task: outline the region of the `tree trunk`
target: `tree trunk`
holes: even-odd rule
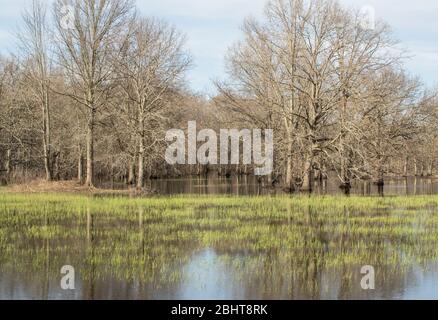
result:
[[[408,175],[408,162],[409,160],[407,156],[405,159],[404,165],[403,172],[404,177],[407,177]]]
[[[377,176],[377,180],[375,183],[377,186],[382,187],[384,186],[384,180],[385,170],[383,160],[384,159],[380,158],[378,164]]]
[[[128,177],[127,184],[131,186],[135,184],[135,164],[136,158],[135,156],[131,159],[133,160],[129,162],[128,167]]]
[[[414,182],[413,188],[414,190],[414,195],[418,195],[417,194],[418,181],[417,177],[415,177]]]
[[[59,163],[60,153],[58,152],[52,156],[54,156],[54,159],[52,169],[53,172],[52,173],[53,177],[51,177],[57,180],[60,180],[60,172]]]
[[[9,148],[6,153],[5,169],[7,177],[11,176],[10,175],[12,170],[11,169],[11,151]]]
[[[267,183],[269,187],[273,186],[273,175],[271,172],[267,177]]]
[[[84,182],[83,181],[83,159],[82,150],[80,146],[79,149],[78,166],[77,178],[80,183]]]
[[[94,185],[94,128],[95,114],[96,110],[92,107],[91,106],[89,117],[87,129],[87,165],[86,182],[86,186],[91,187],[95,186]]]
[[[310,157],[305,161],[304,170],[304,174],[303,181],[301,189],[301,191],[310,192],[314,191],[313,190],[314,175],[313,168],[313,161],[312,157]]]
[[[293,169],[292,171],[293,162],[292,155],[293,151],[292,149],[293,147],[291,142],[289,142],[288,145],[288,150],[286,166],[286,177],[285,186],[286,190],[291,191],[293,191]]]
[[[138,165],[138,174],[137,187],[138,189],[142,189],[144,184],[144,144],[143,139],[140,139],[139,146]]]
[[[115,174],[114,165],[114,157],[111,162],[111,173],[110,171],[111,179],[111,189],[114,190],[115,184],[115,176],[114,172]]]
[[[340,173],[341,183],[340,188],[345,189],[346,193],[350,191],[351,185],[349,167],[349,156],[347,153],[345,146],[345,136],[347,132],[345,129],[346,128],[346,124],[345,116],[347,111],[347,107],[348,99],[345,90],[342,95],[341,104],[341,129],[339,141],[340,165]],[[341,70],[343,67],[343,61],[341,61]]]
[[[433,176],[434,167],[434,163],[433,160],[429,162],[428,171],[428,175],[429,177]]]
[[[343,146],[342,145],[341,162],[341,174],[340,172],[341,179],[341,183],[340,188],[347,190],[349,190],[351,187],[351,181],[349,173],[348,165],[348,161],[349,162],[347,158],[348,156],[345,154]]]
[[[42,104],[43,129],[43,147],[44,161],[46,176],[46,181],[51,181],[53,177],[51,162],[51,150],[50,131],[49,100],[48,95],[47,88],[43,87],[43,92],[44,100]]]
[[[143,115],[140,111],[139,122],[140,131],[139,144],[138,165],[138,174],[137,187],[138,189],[142,189],[144,185],[144,155],[145,151],[144,140],[144,120]]]
[[[416,178],[418,175],[418,163],[416,158],[414,161],[414,174]]]

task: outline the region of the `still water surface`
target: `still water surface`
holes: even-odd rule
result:
[[[253,203],[249,200],[188,201],[181,204],[176,200],[150,204],[146,202],[124,204],[113,210],[109,199],[91,199],[86,204],[72,205],[62,200],[45,201],[42,206],[30,198],[22,203],[4,200],[0,208],[0,299],[438,299],[438,205],[417,206],[413,204],[394,205],[383,203],[377,207],[356,207],[350,203],[341,208],[335,204],[316,206],[312,204],[295,204],[294,200],[275,197]],[[254,180],[250,182],[230,179],[219,179],[215,183],[196,178],[189,180],[167,180],[150,182],[155,188],[166,194],[227,194],[252,195],[270,193]],[[434,180],[388,181],[385,195],[438,194],[438,185]],[[60,288],[60,268],[68,263],[76,269],[75,290],[66,292]],[[376,267],[376,290],[366,291],[361,288],[361,267],[368,264]],[[358,184],[351,194],[378,194],[377,188],[369,184]],[[320,193],[339,193],[334,185],[326,185]],[[108,207],[94,202],[109,203]]]
[[[237,271],[223,261],[219,254],[212,249],[206,249],[190,257],[191,261],[183,267],[183,272],[188,273],[187,279],[180,282],[174,286],[162,287],[151,284],[143,284],[134,280],[128,281],[123,281],[110,277],[95,280],[91,283],[81,279],[80,273],[76,275],[76,289],[71,291],[61,290],[58,279],[54,275],[47,275],[47,279],[40,279],[33,276],[30,269],[28,274],[13,271],[3,272],[0,277],[0,300],[19,299],[82,300],[86,299],[145,300],[163,299],[168,300],[212,300],[279,299],[286,300],[299,299],[328,300],[347,299],[398,300],[406,299],[413,300],[434,300],[438,299],[438,265],[429,266],[426,273],[423,268],[414,266],[403,275],[392,275],[379,272],[377,276],[385,276],[384,282],[380,280],[375,291],[363,291],[360,286],[361,276],[356,276],[346,282],[341,270],[328,270],[316,274],[305,283],[283,283],[281,274],[274,276],[265,276],[255,281],[249,276],[243,278],[235,276]],[[355,270],[358,275],[360,268]]]
[[[269,188],[262,182],[258,182],[256,177],[252,176],[235,176],[227,178],[212,174],[207,177],[198,177],[175,179],[165,179],[151,180],[147,182],[148,187],[162,194],[172,195],[173,194],[199,194],[204,195],[208,194],[247,195],[285,194],[281,187],[273,188]],[[438,195],[438,179],[421,178],[407,177],[409,178],[387,179],[383,191],[384,195],[392,196],[397,195],[403,196],[418,195]],[[339,189],[339,181],[335,178],[315,183],[315,193],[323,195],[334,195],[343,194],[343,190]],[[355,181],[352,185],[352,189],[350,194],[367,196],[370,195],[379,195],[379,188],[370,181]],[[108,183],[106,187],[111,187]],[[120,184],[119,188],[124,186]]]

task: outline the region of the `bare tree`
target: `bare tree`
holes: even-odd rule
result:
[[[329,117],[337,102],[336,92],[330,86],[334,72],[333,65],[339,44],[333,41],[334,23],[340,14],[338,5],[331,1],[309,1],[308,5],[298,0],[276,0],[269,3],[266,11],[267,19],[266,25],[253,22],[247,22],[244,29],[246,40],[232,51],[229,58],[233,67],[231,74],[232,78],[249,93],[250,97],[279,117],[284,125],[287,148],[286,187],[291,188],[292,180],[293,148],[297,149],[301,155],[299,172],[298,176],[302,190],[311,190],[316,156],[322,152],[327,139],[324,135],[324,129],[330,124]]]
[[[336,29],[335,38],[339,45],[339,49],[336,53],[336,58],[334,62],[335,74],[335,81],[333,85],[337,87],[339,98],[339,106],[337,110],[338,124],[338,133],[332,143],[336,151],[331,158],[332,163],[336,163],[335,168],[339,167],[338,174],[341,183],[341,187],[347,190],[351,187],[351,179],[357,177],[363,173],[353,162],[358,137],[356,127],[357,114],[363,103],[359,100],[364,96],[360,94],[370,74],[375,74],[383,69],[392,67],[396,68],[402,61],[403,53],[396,50],[397,41],[393,39],[389,26],[382,22],[376,22],[374,28],[368,29],[363,27],[361,13],[357,11],[345,11],[336,22]]]
[[[417,79],[411,79],[402,72],[394,70],[390,68],[382,69],[378,74],[373,74],[373,78],[368,80],[367,89],[368,93],[361,119],[362,133],[362,146],[365,150],[365,161],[376,184],[380,186],[384,186],[384,175],[390,171],[390,166],[389,159],[404,156],[400,154],[404,149],[405,143],[415,137],[419,129],[418,125],[419,121],[423,116],[421,112],[419,101],[421,96],[420,85]]]
[[[137,139],[138,167],[137,188],[142,189],[144,182],[144,176],[146,141],[151,145],[155,144],[159,138],[155,136],[151,122],[157,122],[158,113],[165,105],[171,91],[175,91],[180,86],[185,72],[190,67],[191,59],[189,55],[184,49],[185,37],[178,32],[172,27],[166,23],[155,19],[142,19],[137,22],[132,35],[125,44],[124,55],[118,62],[118,72],[122,77],[121,85],[129,102],[135,106],[135,131]]]
[[[114,44],[127,35],[129,25],[133,15],[133,2],[129,0],[58,0],[55,5],[54,12],[57,29],[58,57],[59,62],[68,76],[71,89],[68,95],[87,109],[88,117],[87,122],[86,185],[93,186],[94,147],[96,118],[96,114],[108,87],[108,82],[112,76],[113,68],[110,58],[114,56]],[[66,8],[72,10],[73,18],[70,26],[66,19]]]
[[[47,10],[44,2],[40,0],[33,0],[30,9],[24,11],[23,18],[24,23],[22,32],[18,36],[20,41],[21,47],[26,56],[24,57],[26,66],[26,74],[30,84],[30,89],[40,105],[42,118],[43,156],[46,175],[46,180],[51,181],[53,176],[52,167],[51,123],[50,100],[50,81],[51,63],[49,53],[49,47],[52,42],[48,21]]]
[[[262,109],[274,123],[283,125],[277,131],[284,140],[277,143],[277,148],[284,156],[276,157],[284,162],[285,188],[294,189],[295,180],[301,190],[312,190],[316,171],[323,177],[327,165],[337,172],[343,186],[350,187],[350,180],[363,172],[353,162],[360,158],[356,142],[362,136],[356,129],[357,114],[361,112],[362,89],[368,79],[384,68],[397,67],[401,62],[401,54],[396,54],[395,43],[386,24],[378,22],[374,30],[365,30],[361,25],[362,18],[358,12],[345,9],[336,1],[326,0],[272,0],[266,5],[266,22],[258,22],[252,19],[246,21],[243,28],[245,39],[232,48],[228,57],[230,83],[218,85],[220,93],[234,110],[248,118],[256,119]]]
[[[274,129],[274,170],[271,176],[258,180],[272,187],[281,182],[286,191],[312,190],[318,179],[337,176],[347,192],[355,179],[372,179],[382,186],[386,177],[393,175],[432,176],[436,170],[435,152],[438,136],[436,132],[437,106],[436,91],[426,90],[418,79],[409,77],[403,70],[403,52],[394,49],[396,44],[387,25],[378,20],[374,29],[363,29],[360,13],[343,7],[336,0],[272,0],[267,3],[264,20],[246,19],[243,25],[243,39],[231,48],[226,60],[229,80],[217,83],[218,94],[210,101],[185,89],[184,75],[192,60],[184,48],[185,37],[169,24],[153,18],[138,19],[132,0],[59,0],[54,4],[54,26],[41,1],[35,0],[24,16],[24,27],[20,35],[20,59],[0,59],[0,168],[3,183],[25,181],[45,175],[46,179],[82,179],[86,170],[86,184],[100,186],[110,182],[113,188],[119,181],[144,187],[147,178],[202,174],[215,170],[222,176],[251,174],[252,165],[216,165],[170,166],[163,161],[166,145],[164,138],[166,129],[186,126],[187,121],[196,120],[199,125],[217,130],[227,127]]]

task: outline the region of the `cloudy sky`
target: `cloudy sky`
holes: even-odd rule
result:
[[[212,92],[211,79],[224,78],[224,67],[223,58],[229,46],[241,36],[240,27],[244,18],[248,16],[262,17],[266,0],[137,0],[138,7],[144,15],[158,16],[167,20],[175,25],[188,36],[188,45],[194,57],[195,66],[188,76],[193,89],[205,93]],[[383,19],[391,25],[396,36],[413,57],[408,61],[407,66],[408,71],[421,77],[425,83],[431,86],[438,85],[438,0],[339,0],[347,6],[359,8],[366,6],[373,6],[378,19]],[[4,54],[14,50],[13,32],[19,24],[21,11],[30,0],[0,0],[0,52]]]

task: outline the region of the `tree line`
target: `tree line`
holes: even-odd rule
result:
[[[289,191],[311,191],[315,181],[333,175],[339,179],[341,188],[349,190],[354,179],[371,179],[382,187],[386,176],[435,175],[435,159],[437,103],[436,92],[423,85],[420,79],[405,71],[404,66],[408,53],[403,51],[385,22],[378,20],[372,28],[364,26],[362,13],[342,6],[335,0],[269,0],[262,20],[246,19],[242,26],[243,39],[229,49],[226,59],[227,80],[215,82],[216,94],[208,100],[190,91],[185,76],[194,63],[186,44],[186,36],[169,23],[153,17],[142,17],[132,0],[57,0],[51,8],[40,0],[34,0],[24,13],[22,26],[16,37],[18,45],[17,54],[0,58],[0,171],[4,183],[25,181],[43,176],[47,180],[77,179],[90,188],[98,181],[116,181],[143,188],[145,179],[217,172],[221,175],[252,174],[255,169],[250,165],[211,165],[169,166],[164,160],[166,145],[165,132],[172,128],[185,128],[188,121],[195,121],[204,128],[274,129],[274,172],[266,178],[269,184],[277,184]]]

